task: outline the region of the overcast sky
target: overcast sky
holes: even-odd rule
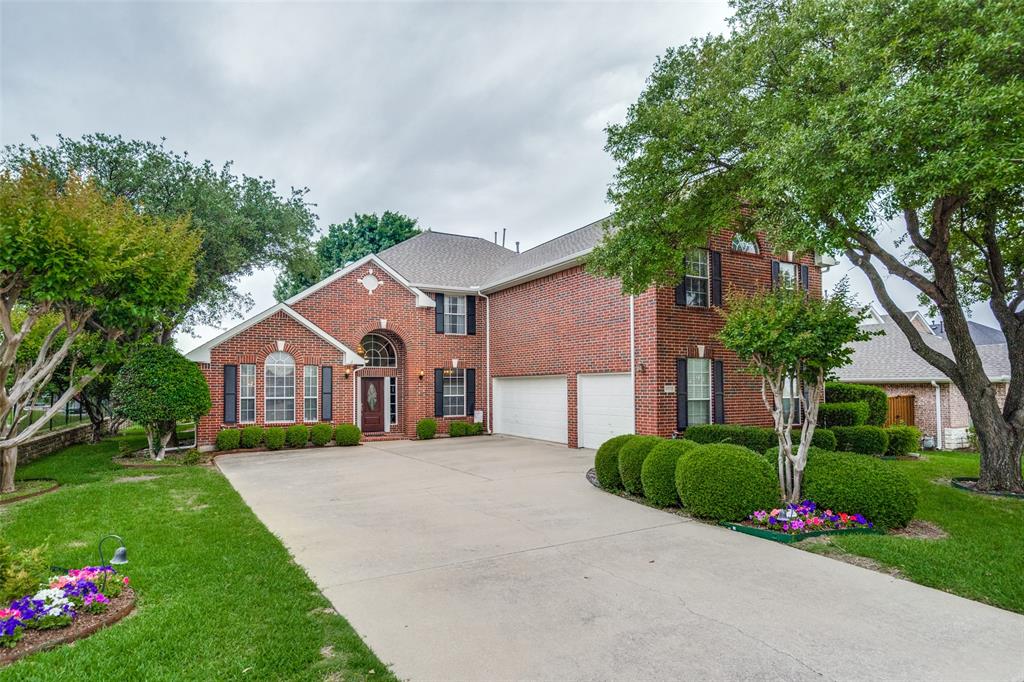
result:
[[[49,143],[57,133],[73,136],[102,131],[156,141],[166,136],[168,147],[219,163],[234,159],[237,172],[274,178],[280,186],[308,186],[323,228],[359,212],[401,211],[419,219],[421,227],[488,238],[507,227],[509,246],[518,240],[524,249],[609,214],[604,192],[615,168],[603,150],[605,125],[619,121],[640,92],[656,56],[667,47],[724,28],[729,9],[725,2],[624,3],[384,3],[14,2],[0,2],[0,142],[28,142],[32,133]],[[254,313],[272,304],[273,271],[243,279],[240,287],[255,297]],[[863,301],[871,300],[866,281],[843,262],[826,276],[826,286],[848,273]],[[201,328],[198,338],[182,337],[178,345],[186,350],[219,333],[216,328]],[[913,294],[903,287],[898,302],[913,308]]]

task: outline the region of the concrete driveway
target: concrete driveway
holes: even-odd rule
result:
[[[426,442],[384,442],[360,447],[221,457],[217,464],[265,524],[284,541],[334,605],[400,677],[416,680],[464,680],[905,679],[958,680],[1024,679],[1024,617],[857,567],[648,508],[596,490],[584,478],[594,453],[512,438],[480,437]]]

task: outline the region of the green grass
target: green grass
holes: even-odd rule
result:
[[[42,491],[53,487],[53,481],[41,480],[28,480],[26,481],[16,481],[16,490],[12,493],[0,493],[0,502],[4,502]]]
[[[953,477],[978,476],[978,456],[972,453],[927,453],[927,461],[893,461],[891,465],[900,467],[909,474],[920,492],[920,504],[915,518],[935,523],[950,535],[946,540],[928,540],[866,535],[832,536],[830,545],[846,552],[870,558],[899,570],[909,580],[1024,614],[1024,500],[1001,499],[954,489],[947,481]],[[812,545],[806,549],[826,553],[831,552],[829,545]]]
[[[330,605],[300,567],[294,563],[281,543],[263,526],[219,472],[199,467],[182,467],[167,471],[131,471],[110,463],[122,440],[141,448],[143,438],[133,434],[94,445],[79,445],[19,468],[18,478],[53,478],[64,484],[60,491],[0,508],[0,537],[20,549],[46,543],[52,563],[72,567],[97,563],[95,544],[101,535],[115,531],[125,538],[130,562],[125,568],[139,594],[136,614],[73,645],[34,655],[0,671],[0,680],[108,680],[112,679],[191,680],[395,680],[342,617],[330,611]],[[152,481],[116,482],[125,476],[156,476]]]

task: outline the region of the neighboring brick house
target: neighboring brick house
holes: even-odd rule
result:
[[[667,436],[696,423],[771,424],[756,381],[714,337],[722,324],[719,308],[728,290],[754,291],[784,281],[821,295],[821,275],[814,257],[772,253],[762,237],[753,242],[725,232],[689,255],[685,280],[677,287],[653,287],[635,297],[622,295],[619,282],[586,273],[582,262],[602,237],[601,220],[519,254],[479,238],[427,231],[382,252],[360,259],[306,290],[240,324],[187,354],[199,363],[211,387],[213,410],[200,422],[198,443],[209,448],[220,429],[248,424],[353,423],[377,437],[412,437],[418,419],[435,416],[443,434],[452,421],[482,420],[490,431],[564,443],[571,447],[595,447],[615,433],[633,432]]]
[[[866,341],[852,344],[854,351],[851,364],[836,371],[838,380],[854,383],[877,385],[892,398],[903,397],[907,399],[897,403],[904,413],[899,420],[918,427],[924,436],[932,439],[936,447],[952,449],[968,446],[967,430],[971,423],[966,400],[948,378],[914,352],[904,334],[888,315],[880,315],[871,307],[868,316],[862,325],[864,329],[883,333]],[[1007,344],[987,343],[976,346],[1000,406],[1004,401],[1007,393],[1010,371]],[[949,343],[936,332],[919,311],[906,311],[907,315],[929,346],[952,358],[953,354]],[[890,422],[895,422],[897,416],[890,410]]]

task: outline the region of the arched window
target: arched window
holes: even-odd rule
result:
[[[265,364],[265,421],[269,423],[276,422],[295,422],[295,364],[292,356],[284,352],[273,352],[267,358]]]
[[[754,254],[759,254],[759,249],[756,238],[749,237],[736,233],[733,238],[731,247],[733,251]]]
[[[362,356],[365,360],[368,367],[397,367],[397,354],[394,346],[386,337],[376,334],[368,334],[362,340],[360,344]]]

